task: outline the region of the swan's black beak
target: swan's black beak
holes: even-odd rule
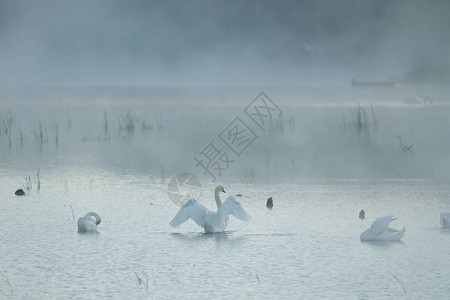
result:
[[[222,192],[226,193],[227,192],[223,189],[222,188]]]

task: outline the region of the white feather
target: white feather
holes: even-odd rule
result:
[[[176,215],[170,223],[171,227],[176,227],[187,221],[190,217],[198,225],[202,227],[204,226],[204,221],[206,212],[208,211],[207,208],[199,203],[195,199],[191,199],[184,204]]]
[[[381,217],[376,219],[372,224],[370,228],[370,230],[371,234],[375,236],[381,234],[384,230],[388,228],[389,224],[394,220],[397,219],[392,215],[388,215],[390,216]]]
[[[218,209],[218,214],[223,218],[231,214],[237,218],[241,220],[246,222],[250,221],[250,216],[242,207],[240,203],[234,196],[229,196],[226,200]]]

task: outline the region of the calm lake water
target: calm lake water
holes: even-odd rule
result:
[[[232,216],[227,231],[221,234],[206,234],[190,220],[176,229],[168,224],[179,209],[167,196],[167,183],[174,174],[185,171],[198,174],[201,179],[203,191],[199,201],[210,209],[215,207],[213,191],[216,185],[196,167],[193,158],[246,106],[238,104],[224,107],[213,105],[189,107],[135,106],[130,104],[65,106],[61,108],[41,104],[19,110],[16,105],[2,103],[2,129],[12,114],[11,135],[2,131],[0,138],[0,299],[167,299],[236,298],[269,299],[279,298],[296,299],[326,298],[341,299],[449,299],[450,231],[440,228],[439,212],[450,211],[450,186],[447,179],[448,155],[448,109],[445,103],[410,107],[399,98],[398,102],[376,103],[372,106],[379,126],[365,129],[363,135],[353,128],[351,112],[359,102],[354,101],[338,106],[320,105],[280,106],[284,112],[284,130],[269,132],[258,139],[217,182],[223,185],[229,194],[243,194],[239,201],[253,219],[246,224]],[[406,225],[406,233],[401,242],[360,242],[359,235],[378,217],[390,214],[398,217],[391,226],[400,229]],[[103,219],[96,234],[78,234],[76,220],[89,211],[96,211]],[[124,127],[128,110],[133,116],[135,128],[132,133]],[[28,186],[25,197],[14,196],[14,190]],[[264,207],[268,196],[274,199],[273,210]],[[360,220],[357,215],[362,208],[366,211],[366,220]],[[289,118],[295,118],[296,129],[288,127]],[[369,115],[371,101],[362,102]],[[40,141],[40,122],[45,140]]]
[[[46,175],[39,193],[32,191],[24,197],[7,196],[5,191],[16,184],[13,174],[2,174],[1,243],[1,291],[12,298],[27,299],[170,298],[329,298],[355,298],[362,299],[385,298],[423,298],[446,299],[450,291],[447,278],[450,267],[449,231],[439,228],[439,211],[448,208],[449,188],[418,180],[309,180],[287,185],[253,185],[231,184],[226,186],[228,191],[242,193],[241,203],[254,219],[247,224],[233,218],[224,234],[204,234],[191,220],[175,230],[167,224],[179,209],[168,198],[163,184],[153,184],[146,176],[85,168],[68,170],[56,169]],[[389,243],[378,242],[370,243],[359,241],[359,235],[377,217],[394,213],[398,218],[392,225],[399,229],[405,225],[408,231],[401,242]],[[78,234],[70,205],[76,218],[91,210],[98,212],[103,218],[97,234]],[[207,185],[200,201],[214,210],[213,185]],[[274,209],[268,210],[264,204],[267,196],[274,197]],[[366,220],[359,220],[358,213],[362,207],[366,212]],[[66,193],[61,177],[69,178],[69,187]],[[145,285],[139,283],[137,276],[145,281]]]

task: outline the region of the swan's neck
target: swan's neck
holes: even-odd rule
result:
[[[97,213],[93,212],[90,212],[85,215],[87,216],[94,217],[95,219],[96,225],[100,224],[101,220],[101,218]]]
[[[222,203],[219,195],[220,191],[218,190],[219,189],[215,190],[215,199],[218,209],[222,204]]]

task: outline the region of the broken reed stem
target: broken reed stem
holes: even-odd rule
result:
[[[3,294],[6,296],[11,296],[15,293],[14,292],[12,288],[11,284],[8,278],[6,278],[6,281],[8,285],[10,292],[10,294],[6,294],[1,288],[0,290],[2,293]]]
[[[75,220],[74,211],[71,205],[69,205],[70,208],[72,212],[73,223]]]
[[[145,287],[147,294],[148,292],[149,287],[148,280],[148,275],[145,282],[140,278],[136,272],[135,271],[135,275],[138,280],[139,284],[139,285],[143,285]]]
[[[396,276],[392,274],[392,275],[397,282],[399,283],[403,290],[404,294],[406,294],[406,290],[404,286]]]

